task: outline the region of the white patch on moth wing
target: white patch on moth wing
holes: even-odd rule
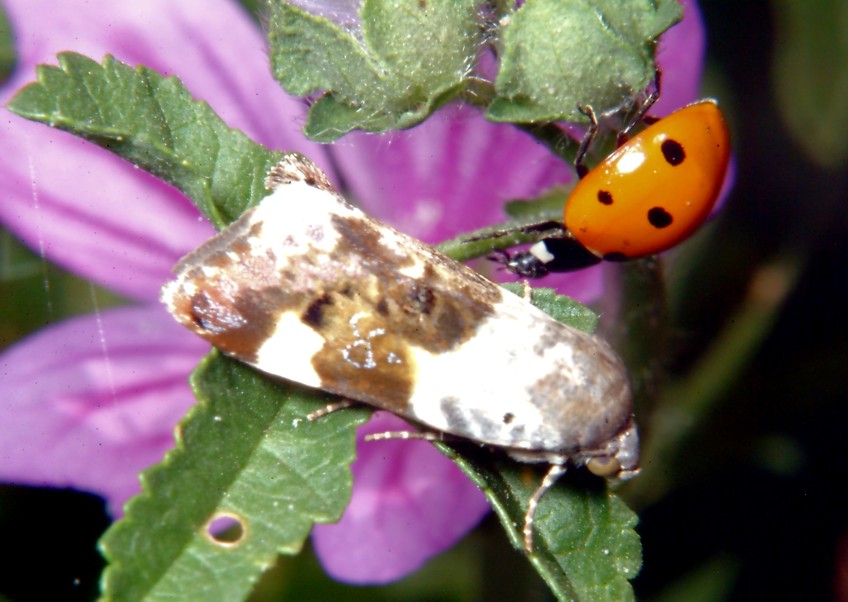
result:
[[[409,256],[410,263],[399,268],[398,272],[402,275],[415,280],[419,280],[423,277],[427,264],[423,262],[416,256]]]
[[[528,396],[522,384],[524,377],[513,364],[508,370],[497,347],[485,334],[462,346],[462,352],[434,354],[415,348],[412,353],[416,370],[415,386],[411,399],[410,409],[415,419],[439,430],[484,443],[504,447],[531,445],[529,438],[541,431],[541,413],[527,403]],[[504,423],[504,417],[509,415],[518,416],[521,433]],[[477,363],[469,363],[472,357]],[[484,342],[488,345],[477,345]]]
[[[269,374],[283,377],[301,384],[318,388],[322,382],[315,370],[311,362],[312,356],[321,350],[325,343],[324,339],[317,332],[307,325],[293,312],[286,312],[280,316],[273,334],[266,339],[258,349],[257,358],[251,365]]]
[[[206,265],[202,265],[200,269],[203,276],[207,278],[211,278],[215,276],[221,272],[220,268]]]
[[[307,184],[301,180],[280,185],[257,205],[250,220],[251,224],[261,224],[262,232],[248,238],[248,242],[258,251],[272,250],[278,258],[299,255],[308,252],[321,251],[327,253],[331,252],[337,244],[338,234],[331,221],[333,216],[358,217],[362,214],[333,193]]]
[[[180,279],[167,282],[163,287],[160,293],[160,299],[165,304],[167,309],[170,313],[174,314],[176,310],[175,299],[180,298],[191,298],[197,291],[197,287],[194,282],[185,278]]]
[[[415,255],[420,255],[419,248],[425,247],[422,243],[372,218],[363,214],[372,224],[375,230],[379,231],[380,237],[380,244],[400,256]]]
[[[474,336],[458,348],[442,354],[433,354],[413,348],[416,384],[410,406],[415,418],[435,428],[497,446],[546,451],[578,450],[584,447],[585,422],[604,421],[608,417],[618,422],[623,404],[630,404],[626,373],[620,364],[609,365],[610,350],[601,340],[559,323],[517,296],[505,293],[503,300],[495,306],[495,313],[480,324]],[[615,390],[622,382],[625,393],[620,399],[605,399],[606,385]],[[602,392],[586,383],[600,381]],[[595,446],[603,440],[589,442]],[[617,423],[612,429],[625,426]]]
[[[168,312],[176,317],[177,310],[174,302],[175,298],[181,294],[180,289],[183,289],[184,283],[177,281],[168,281],[162,288],[160,292],[160,300],[165,306]]]
[[[421,421],[443,430],[499,446],[539,447],[547,440],[543,413],[530,402],[527,386],[550,373],[550,367],[534,351],[534,346],[543,333],[544,326],[551,318],[537,315],[527,303],[516,312],[511,301],[495,305],[495,314],[481,323],[474,336],[457,349],[441,354],[431,354],[415,349],[416,381],[411,407]],[[456,433],[456,417],[445,413],[441,399],[456,399],[459,405],[467,408],[477,417],[463,422],[467,433]],[[508,414],[516,417],[508,424],[503,420]],[[563,351],[567,356],[571,349],[565,342]],[[563,378],[574,379],[574,375],[562,374]]]

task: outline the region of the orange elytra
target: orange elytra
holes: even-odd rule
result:
[[[687,238],[706,220],[718,199],[727,169],[730,153],[729,131],[721,111],[714,100],[703,100],[680,109],[650,126],[623,144],[580,180],[569,197],[564,212],[565,227],[590,252],[604,259],[624,259],[641,257],[665,251]]]

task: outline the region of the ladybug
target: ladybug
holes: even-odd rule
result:
[[[620,141],[618,148],[590,171],[584,168],[582,158],[599,127],[591,106],[580,109],[593,121],[574,163],[581,178],[566,201],[563,222],[544,222],[519,228],[525,232],[556,229],[560,232],[538,242],[527,250],[511,254],[501,250],[492,258],[513,273],[528,277],[541,277],[550,272],[561,272],[584,268],[605,260],[621,261],[648,256],[667,250],[690,236],[708,217],[719,196],[729,161],[730,151],[729,131],[722,113],[715,100],[707,99],[691,104],[654,123],[628,140]],[[500,231],[496,236],[515,231]]]

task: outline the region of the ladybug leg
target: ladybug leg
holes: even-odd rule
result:
[[[578,178],[582,179],[589,171],[589,168],[585,165],[584,160],[589,147],[598,133],[599,125],[594,109],[589,105],[578,105],[578,110],[590,120],[590,124],[582,140],[574,161],[574,165]]]
[[[646,98],[641,104],[637,112],[629,122],[618,134],[616,140],[616,147],[619,147],[628,141],[630,131],[640,122],[650,125],[660,120],[656,117],[648,116],[647,113],[660,97],[661,91],[661,72],[658,68],[655,73],[653,88]]]
[[[638,123],[643,122],[649,125],[656,122],[659,118],[648,116],[647,113],[659,98],[661,93],[661,71],[656,69],[653,84],[651,91],[640,105],[636,113],[616,136],[616,149],[627,142],[630,132]],[[585,156],[590,146],[594,140],[599,130],[599,125],[596,113],[591,105],[577,104],[578,111],[588,118],[590,122],[589,126],[582,140],[574,161],[574,165],[577,175],[581,179],[588,173],[589,169],[584,162]]]

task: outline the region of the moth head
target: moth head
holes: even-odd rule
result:
[[[631,423],[628,427],[617,436],[609,441],[604,449],[590,455],[585,460],[585,467],[594,474],[602,477],[620,480],[626,480],[636,475],[639,471],[639,444],[637,431],[635,425]]]

